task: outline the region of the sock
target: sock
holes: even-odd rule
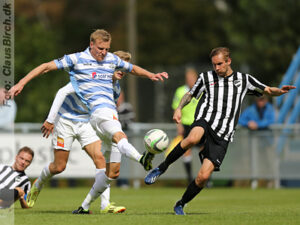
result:
[[[195,182],[195,180],[193,180],[189,185],[187,188],[180,201],[177,202],[177,205],[181,205],[183,206],[194,198],[203,188],[198,187]]]
[[[160,170],[160,171],[165,172],[169,166],[170,165],[174,162],[184,154],[186,150],[185,150],[180,146],[181,142],[172,150],[171,151],[168,155],[164,162],[163,162],[158,166]]]
[[[134,160],[138,162],[139,162],[140,158],[141,160],[142,155],[130,144],[126,138],[124,138],[120,140],[117,145],[120,152],[129,158]]]
[[[90,204],[98,198],[105,190],[109,185],[113,179],[111,179],[108,177],[107,177],[105,173],[106,169],[96,169],[95,181],[92,188],[91,187],[90,191],[81,205],[84,210],[88,210],[90,206]]]
[[[106,189],[101,195],[100,197],[101,199],[101,208],[102,210],[106,208],[110,203],[110,184]]]
[[[46,182],[52,178],[53,176],[53,174],[51,174],[49,168],[50,164],[46,166],[45,166],[42,171],[40,175],[34,185],[40,190],[42,189],[45,183]]]

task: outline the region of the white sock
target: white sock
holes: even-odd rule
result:
[[[101,196],[101,208],[102,210],[106,208],[110,203],[110,184],[106,189],[101,195],[100,198]]]
[[[89,209],[91,203],[97,199],[107,188],[113,179],[111,179],[108,177],[107,177],[105,173],[106,169],[105,168],[103,169],[96,169],[95,181],[92,188],[91,187],[90,191],[83,202],[81,206],[82,206],[82,208],[86,210]]]
[[[53,174],[51,174],[49,168],[50,164],[46,166],[45,166],[42,171],[40,175],[34,185],[40,190],[42,189],[45,183],[46,182],[52,178],[53,176]]]
[[[126,138],[124,138],[120,140],[117,145],[120,152],[129,158],[130,158],[138,162],[139,162],[140,158],[141,160],[142,155],[130,144]]]

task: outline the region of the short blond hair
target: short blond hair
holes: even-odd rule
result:
[[[210,59],[212,59],[212,57],[221,53],[223,54],[225,60],[228,60],[226,59],[230,58],[230,52],[229,48],[225,47],[219,47],[212,49],[212,50],[210,54]]]
[[[103,29],[98,29],[94,31],[90,36],[90,40],[91,42],[95,42],[95,40],[99,39],[103,41],[104,42],[106,42],[111,41],[111,37],[110,33]]]
[[[18,156],[21,152],[25,152],[31,155],[33,160],[34,156],[34,151],[30,148],[26,146],[25,146],[20,149],[19,150],[17,154]]]
[[[128,52],[123,51],[119,50],[120,51],[116,51],[112,53],[116,55],[119,57],[123,60],[129,62],[131,59],[131,54]]]

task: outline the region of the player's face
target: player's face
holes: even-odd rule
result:
[[[32,155],[26,152],[21,152],[16,156],[15,160],[15,164],[14,162],[13,168],[18,171],[24,171],[31,163],[32,159]]]
[[[108,52],[109,51],[111,42],[110,41],[106,42],[103,41],[99,39],[97,39],[93,42],[92,40],[90,43],[90,52],[93,57],[98,61],[102,61],[104,59]]]
[[[232,73],[231,66],[231,60],[229,57],[226,61],[224,58],[224,55],[221,53],[219,53],[219,54],[212,57],[212,62],[215,72],[220,76],[225,77],[231,74]]]

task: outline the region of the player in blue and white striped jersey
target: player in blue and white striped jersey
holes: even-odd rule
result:
[[[47,119],[44,123],[42,129],[44,135],[47,139],[55,126],[52,142],[54,150],[54,160],[49,165],[47,164],[34,184],[30,192],[30,198],[28,203],[31,207],[34,205],[41,190],[46,181],[50,179],[54,175],[63,172],[66,166],[72,145],[75,139],[79,141],[82,147],[91,157],[94,161],[96,167],[96,171],[103,169],[99,163],[98,157],[103,157],[99,155],[101,146],[99,139],[89,122],[89,112],[87,108],[75,93],[67,94],[74,91],[71,83],[69,83],[58,91],[54,100]],[[109,174],[107,174],[111,180],[117,179],[121,160],[121,155],[116,146],[112,146],[111,143],[102,143],[102,150],[106,157]],[[118,213],[123,212],[127,209],[122,206],[116,206],[110,203],[110,188],[108,187],[101,195],[101,212],[105,212]],[[116,80],[114,83],[114,93],[115,101],[117,101],[121,91],[119,82]],[[119,51],[114,53],[124,60],[129,61],[131,57],[130,53]],[[116,79],[122,79],[119,76],[123,76],[123,72],[119,71],[115,71]],[[94,153],[94,149],[98,152],[97,154]],[[112,163],[112,168],[109,167]]]
[[[108,52],[111,42],[111,36],[107,31],[98,29],[91,34],[89,47],[85,51],[65,56],[61,59],[42,64],[31,71],[15,85],[9,91],[9,95],[13,97],[19,94],[28,82],[35,77],[47,72],[63,68],[69,72],[70,78],[75,91],[91,111],[90,121],[95,130],[100,134],[104,134],[109,139],[116,143],[120,152],[126,155],[133,156],[136,160],[141,162],[146,170],[152,169],[151,161],[153,157],[146,151],[142,157],[135,148],[128,142],[126,134],[122,130],[120,122],[117,120],[118,116],[113,98],[112,78],[113,72],[117,69],[123,69],[135,75],[148,78],[153,81],[163,81],[163,78],[168,78],[168,74],[164,72],[155,74],[135,65],[125,62],[116,56]],[[102,174],[106,181],[93,189],[98,193],[102,193],[110,182],[106,177],[104,171]]]

